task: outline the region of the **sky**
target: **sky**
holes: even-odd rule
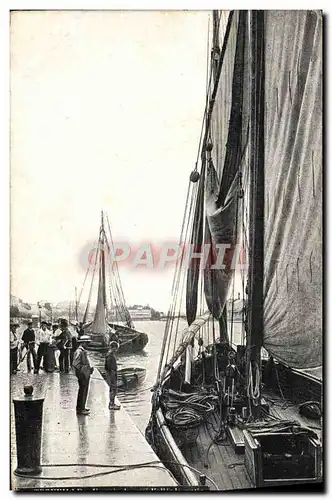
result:
[[[29,302],[74,300],[74,288],[81,289],[86,269],[86,255],[98,235],[101,209],[108,213],[115,241],[127,242],[136,247],[143,243],[158,244],[163,241],[178,241],[181,227],[189,176],[195,164],[205,102],[207,42],[209,12],[201,11],[144,11],[18,11],[11,14],[11,84],[11,293]],[[127,304],[148,304],[162,311],[168,310],[174,267],[146,271],[122,266],[120,272]]]

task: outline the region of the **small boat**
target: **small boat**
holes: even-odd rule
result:
[[[114,331],[113,335],[119,340],[120,345],[118,351],[119,354],[124,353],[142,351],[148,342],[148,336],[146,333],[139,331],[134,328],[124,325],[113,323],[109,323],[110,328]]]
[[[141,367],[128,367],[126,368],[122,368],[118,369],[117,387],[122,390],[133,389],[140,385],[144,382],[146,375],[146,369]]]
[[[148,337],[146,333],[136,330],[127,307],[125,301],[118,268],[116,261],[111,263],[107,256],[114,255],[113,242],[109,221],[106,214],[108,229],[108,236],[104,226],[104,215],[102,211],[98,243],[95,253],[89,267],[87,274],[89,273],[91,267],[93,267],[92,276],[88,299],[82,323],[83,325],[84,334],[88,336],[89,340],[84,346],[87,350],[105,352],[109,349],[109,345],[112,340],[116,340],[119,344],[119,353],[124,353],[142,351],[148,342]],[[99,276],[98,286],[97,303],[92,323],[87,321],[89,314],[93,284],[97,268]],[[111,311],[116,311],[116,316],[120,321],[110,323]],[[79,302],[82,296],[82,289],[76,309],[78,309]],[[106,283],[109,283],[109,290],[106,289]]]

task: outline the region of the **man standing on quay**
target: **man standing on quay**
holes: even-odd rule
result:
[[[60,318],[59,324],[61,332],[58,336],[54,337],[57,343],[57,346],[60,352],[59,361],[59,368],[61,372],[69,373],[70,355],[71,344],[72,338],[71,333],[68,327],[68,322],[65,318]]]
[[[37,361],[37,357],[35,349],[35,346],[36,342],[34,329],[32,327],[33,323],[30,319],[28,322],[28,328],[23,332],[22,339],[21,339],[27,352],[26,351],[27,365],[27,369],[29,373],[32,369],[31,364],[31,356],[33,360],[34,369],[35,373],[39,373],[36,371]]]
[[[73,367],[75,371],[76,376],[78,380],[79,388],[77,399],[76,410],[77,415],[89,415],[90,411],[85,405],[87,400],[90,378],[93,371],[87,352],[82,345],[81,342],[88,342],[90,338],[86,338],[83,335],[80,339],[76,339],[79,345],[75,353],[73,361]]]
[[[120,406],[115,403],[115,399],[117,392],[117,363],[115,355],[118,349],[119,345],[116,341],[111,341],[109,350],[105,358],[105,364],[106,378],[110,389],[109,392],[109,410],[119,410]]]
[[[35,369],[35,373],[38,373],[40,368],[42,358],[43,360],[43,368],[46,369],[47,367],[47,352],[50,341],[51,333],[48,329],[47,327],[47,323],[46,321],[42,321],[40,330],[38,332],[37,339],[39,343],[39,345],[37,353],[37,361]]]

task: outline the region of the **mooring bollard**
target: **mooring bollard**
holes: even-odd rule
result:
[[[37,397],[33,395],[33,386],[24,386],[24,395],[13,398],[15,413],[16,444],[17,452],[17,467],[14,473],[19,474],[31,475],[40,474],[42,470],[40,466],[42,427],[43,408],[44,396]]]

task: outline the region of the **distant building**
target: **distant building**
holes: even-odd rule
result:
[[[136,308],[129,308],[129,312],[132,319],[133,320],[151,320],[152,314],[152,312],[150,308],[143,307],[139,306],[134,307]]]

